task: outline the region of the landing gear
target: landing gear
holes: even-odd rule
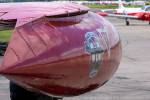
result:
[[[126,21],[126,25],[129,26],[130,25],[129,21]]]
[[[150,21],[149,24],[150,26]]]
[[[125,20],[126,21],[126,25],[129,26],[130,24],[129,20],[128,19],[127,17]]]

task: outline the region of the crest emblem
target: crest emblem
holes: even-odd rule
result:
[[[91,78],[95,76],[97,75],[95,74],[97,74],[100,67],[101,61],[102,61],[102,57],[104,53],[103,54],[104,51],[101,46],[100,43],[99,37],[98,34],[97,34],[94,32],[87,32],[85,35],[85,51],[91,55],[90,65],[89,76]]]

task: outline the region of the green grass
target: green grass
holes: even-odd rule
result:
[[[0,31],[0,42],[9,42],[12,32],[12,30],[2,30],[4,31]]]
[[[86,5],[90,8],[94,8],[105,9],[116,9],[117,7],[118,6],[109,5],[105,6],[107,5],[101,5],[94,4],[90,5]]]
[[[94,8],[105,9],[115,9],[119,7],[116,5],[102,5],[96,4],[92,4],[90,5],[86,5],[90,8]],[[126,6],[125,7],[130,8],[134,8],[143,7],[141,6]]]

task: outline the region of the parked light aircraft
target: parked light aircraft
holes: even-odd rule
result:
[[[62,96],[74,96],[82,94],[88,92],[97,88],[103,85],[110,79],[117,69],[120,62],[121,54],[121,44],[120,39],[118,33],[115,29],[112,24],[107,21],[102,17],[94,13],[90,12],[88,8],[77,4],[69,3],[54,2],[50,3],[39,3],[27,3],[5,4],[0,4],[0,23],[5,27],[13,27],[14,29],[12,36],[9,42],[8,46],[4,55],[4,59],[0,67],[0,74],[19,85],[29,90],[43,93],[47,95]]]
[[[142,8],[128,8],[124,7],[123,2],[120,0],[118,0],[118,8],[116,9],[105,9],[100,11],[110,13],[121,14],[132,13],[141,12],[142,10]]]
[[[115,9],[115,13],[118,14],[122,14],[126,13],[124,14],[128,13],[132,13],[141,12],[141,8],[127,8],[123,6],[123,2],[120,0],[119,0],[118,9]]]
[[[146,11],[134,13],[128,13],[123,15],[121,14],[111,14],[102,12],[98,12],[99,15],[104,16],[116,17],[120,18],[124,18],[126,23],[126,25],[130,25],[129,19],[140,20],[144,21],[148,21],[150,25],[150,11],[149,12],[148,10],[150,10],[150,7],[150,6],[147,6],[147,10],[148,11]]]
[[[126,25],[130,25],[129,19],[133,19],[137,20],[148,21],[150,25],[150,6],[144,6],[141,8],[125,8],[123,5],[122,1],[120,0],[119,0],[120,4],[119,2],[119,8],[112,12],[108,11],[104,12],[98,12],[99,15],[104,16],[116,17],[120,18],[124,18],[125,19]]]

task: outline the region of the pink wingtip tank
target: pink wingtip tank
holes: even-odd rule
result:
[[[89,11],[82,13],[76,12],[66,16],[66,14],[53,16],[45,16],[24,24],[14,29],[12,36],[7,49],[4,56],[4,59],[0,68],[0,73],[8,79],[29,90],[34,91],[40,92],[48,95],[61,96],[74,96],[82,94],[98,88],[108,81],[113,75],[116,71],[119,65],[121,57],[121,42],[118,33],[113,26],[113,25],[97,14],[93,13]],[[74,6],[72,9],[76,9]]]

